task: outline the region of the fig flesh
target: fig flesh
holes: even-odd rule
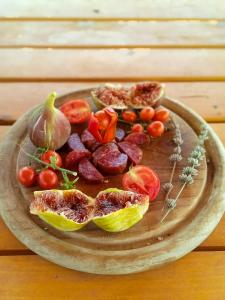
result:
[[[110,106],[114,109],[117,110],[122,110],[127,108],[127,104],[125,103],[129,102],[129,93],[128,89],[113,85],[109,84],[111,85],[106,85],[102,87],[100,87],[95,90],[91,92],[92,97],[98,109],[101,109],[105,107]]]
[[[93,221],[97,226],[107,231],[112,232],[118,232],[123,231],[131,227],[141,220],[143,216],[147,211],[149,206],[149,196],[143,195],[133,192],[120,190],[115,188],[110,188],[100,192],[97,196],[95,202],[95,209]]]
[[[31,202],[30,209],[31,214],[38,215],[40,218],[53,227],[63,231],[73,231],[78,230],[85,226],[91,219],[93,215],[94,211],[94,200],[78,190],[74,189],[72,190],[56,190],[34,191],[34,200]]]
[[[160,83],[156,82],[145,82],[143,83],[139,83],[129,88],[119,86],[119,87],[112,85],[107,85],[98,88],[91,92],[92,97],[98,109],[102,109],[103,107],[110,106],[116,110],[123,110],[129,108],[137,109],[141,109],[147,106],[151,106],[155,107],[159,105],[161,100],[164,95],[164,85]]]
[[[146,106],[150,106],[155,107],[159,105],[160,101],[164,94],[164,85],[157,82],[146,82],[142,83],[139,83],[135,85],[131,88],[130,101],[129,106],[130,106],[135,109],[141,109],[145,107]]]

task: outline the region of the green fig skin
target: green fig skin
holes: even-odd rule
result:
[[[30,213],[36,215],[41,219],[53,227],[59,230],[64,231],[74,231],[78,230],[82,228],[91,221],[95,223],[98,227],[106,231],[111,232],[120,232],[128,229],[134,225],[142,219],[144,215],[147,211],[149,207],[149,197],[141,194],[141,199],[139,203],[135,203],[123,208],[105,215],[101,216],[96,216],[96,209],[98,208],[96,204],[96,200],[103,193],[118,193],[122,196],[130,195],[136,197],[137,194],[133,192],[120,190],[115,188],[110,188],[99,193],[95,199],[89,197],[80,191],[78,190],[56,190],[34,191],[34,199],[31,203],[30,208]],[[43,202],[41,197],[49,193],[55,196],[57,202],[57,198],[62,199],[64,194],[71,193],[76,193],[85,195],[87,197],[89,205],[93,208],[88,216],[88,218],[84,223],[79,223],[66,217],[63,211],[59,213],[53,210]]]
[[[99,111],[100,110],[108,106],[107,104],[106,104],[98,98],[94,90],[93,92],[92,90],[91,95],[96,107],[97,107]],[[120,111],[118,110],[123,110],[128,108],[128,106],[124,104],[125,105],[118,105],[114,104],[116,105],[110,105],[110,107],[112,107],[114,109]]]
[[[111,232],[120,232],[126,230],[134,225],[142,219],[144,215],[147,211],[149,207],[149,197],[143,195],[143,199],[142,199],[141,203],[136,204],[132,204],[132,205],[106,215],[98,217],[99,216],[95,216],[92,220],[97,226],[106,231]],[[129,193],[131,192],[121,190],[115,188],[111,188],[106,190],[99,193],[96,198],[103,193],[107,193],[111,192],[118,193],[125,193]],[[135,195],[135,193],[131,193]]]
[[[86,195],[80,191],[75,189],[70,190],[54,190],[34,191],[34,198],[30,205],[30,213],[37,216],[48,224],[57,229],[61,231],[76,231],[82,228],[90,222],[92,218],[94,206],[94,199]],[[63,201],[64,196],[72,195],[77,194],[84,195],[88,201],[87,205],[91,208],[87,219],[83,222],[77,222],[65,216],[63,211],[59,212],[55,211],[51,208],[45,203],[44,198],[48,195],[55,197],[55,201],[61,203],[59,202]]]
[[[56,150],[60,148],[65,144],[69,137],[71,132],[71,127],[70,123],[63,113],[58,109],[54,106],[56,95],[53,91],[48,97],[45,103],[43,108],[36,110],[32,116],[29,122],[29,135],[32,142],[35,146],[52,150]]]
[[[53,227],[61,231],[67,231],[67,232],[71,231],[75,231],[79,230],[85,226],[88,222],[89,221],[82,223],[78,223],[72,220],[70,220],[64,216],[62,215],[64,214],[58,215],[58,214],[51,211],[47,211],[43,212],[40,212],[38,215],[40,219],[41,219],[52,226]]]

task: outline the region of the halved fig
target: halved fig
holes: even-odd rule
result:
[[[79,229],[85,226],[92,218],[94,211],[94,200],[78,190],[75,189],[71,190],[56,190],[34,191],[34,198],[30,206],[30,210],[31,214],[37,215],[43,220],[50,225],[62,231],[74,231]]]
[[[130,102],[129,91],[127,88],[124,88],[120,86],[116,86],[111,84],[107,84],[104,86],[100,87],[96,89],[91,92],[92,97],[98,109],[101,109],[105,107],[110,106],[114,109],[118,110],[122,110],[127,108],[127,103]]]
[[[135,109],[141,109],[146,106],[150,106],[155,107],[159,105],[161,99],[164,95],[164,85],[160,83],[156,82],[145,82],[143,83],[139,83],[133,86],[131,89],[129,106],[133,107]]]
[[[99,193],[96,198],[94,216],[92,220],[99,227],[107,231],[112,232],[118,232],[123,231],[131,227],[143,218],[143,214],[144,215],[148,209],[149,205],[149,196],[143,195],[133,192],[121,190],[114,188],[109,188]]]

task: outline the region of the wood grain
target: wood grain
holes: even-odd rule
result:
[[[0,230],[1,234],[0,245],[0,254],[3,253],[9,253],[17,251],[18,254],[26,249],[27,249],[22,243],[17,240],[15,236],[11,233],[2,220],[0,218]],[[225,217],[223,217],[221,221],[214,231],[197,249],[202,249],[206,250],[211,248],[216,249],[224,249],[225,251],[225,238],[224,233],[225,221]],[[221,123],[223,124],[210,124],[222,141],[225,147],[225,123]],[[10,127],[11,126],[0,126],[0,139],[3,138],[3,137],[6,132]]]
[[[1,294],[0,298],[3,300],[46,300],[51,294],[51,299],[59,300],[66,299],[71,300],[75,299],[94,300],[140,300],[140,296],[143,300],[177,299],[182,300],[192,299],[199,300],[224,300],[225,296],[224,277],[225,259],[225,252],[194,252],[176,262],[155,270],[147,271],[142,273],[119,276],[107,276],[86,274],[79,272],[63,268],[46,261],[37,256],[22,256],[0,257],[0,268]]]
[[[11,124],[30,108],[41,103],[48,93],[55,90],[59,95],[65,94],[80,89],[88,88],[99,85],[101,83],[87,83],[77,82],[73,83],[65,82],[61,83],[57,82],[40,83],[36,82],[32,83],[16,83],[0,83],[0,105],[1,109],[0,114],[0,124]],[[166,94],[181,101],[196,111],[208,122],[225,122],[225,82],[186,82],[176,83],[166,82]]]
[[[0,47],[13,47],[66,48],[120,47],[173,47],[175,48],[180,47],[203,47],[207,48],[216,47],[225,47],[225,29],[224,22],[214,21],[203,22],[191,21],[155,22],[149,21],[107,22],[94,22],[90,21],[84,22],[56,22],[50,21],[46,24],[45,22],[2,22],[0,28]]]
[[[197,51],[193,49],[116,49],[89,49],[83,50],[73,49],[75,50],[67,49],[65,54],[65,50],[57,49],[47,49],[25,49],[0,49],[0,55],[1,59],[0,80],[19,81],[23,80],[66,81],[76,81],[80,80],[99,81],[107,81],[112,80],[121,81],[131,81],[149,79],[163,81],[212,81],[225,80],[225,52],[221,49],[217,50],[213,49],[200,49]]]
[[[79,18],[85,19],[92,18],[105,18],[110,19],[115,18],[119,19],[126,18],[132,19],[143,18],[151,18],[156,19],[173,18],[196,18],[200,19],[211,18],[224,18],[225,12],[224,2],[221,0],[208,1],[206,5],[204,0],[194,1],[196,0],[180,0],[178,4],[169,0],[164,0],[162,6],[162,1],[158,0],[150,1],[152,0],[129,0],[123,1],[122,6],[120,1],[111,0],[105,1],[97,0],[91,1],[75,0],[67,0],[64,6],[60,0],[50,1],[46,2],[42,0],[31,1],[27,0],[2,0],[1,5],[0,16],[3,18],[57,18],[70,18],[74,19]]]
[[[10,150],[13,154],[13,160],[5,161],[6,170],[13,170],[14,177],[9,180],[7,176],[2,176],[1,187],[2,193],[4,194],[6,187],[8,191],[12,186],[12,192],[9,202],[6,195],[2,195],[1,208],[2,215],[4,219],[13,232],[30,248],[42,256],[64,266],[95,273],[116,274],[135,272],[167,262],[176,259],[195,248],[211,231],[216,225],[223,213],[223,194],[219,190],[223,188],[221,184],[224,175],[223,156],[223,151],[213,132],[209,131],[210,138],[207,150],[213,165],[215,169],[208,179],[212,185],[212,191],[207,189],[203,191],[204,195],[197,200],[189,214],[182,223],[178,222],[182,220],[177,213],[177,220],[169,217],[164,226],[157,227],[157,225],[149,230],[135,230],[142,227],[149,228],[154,220],[155,214],[152,214],[151,222],[142,222],[127,234],[114,236],[112,241],[107,235],[100,237],[90,226],[88,231],[81,232],[75,235],[60,237],[61,233],[48,229],[47,231],[41,229],[44,225],[39,224],[38,220],[27,216],[24,212],[26,211],[28,203],[25,203],[24,196],[25,190],[19,189],[17,183],[15,166],[16,158],[16,137],[23,137],[26,129],[27,115],[20,119],[13,127],[8,136],[10,138],[3,140],[1,156],[5,157],[7,148],[7,155],[10,156]],[[200,123],[202,120],[180,104],[165,98],[164,103],[167,107],[180,114],[184,119],[188,121],[195,130],[199,130]],[[64,101],[74,96],[81,97],[85,96],[85,91],[79,93],[68,95],[57,101]],[[182,206],[187,213],[187,207],[183,198],[178,209],[176,211],[181,213]],[[201,195],[195,195],[192,190],[191,197],[188,202],[188,208],[191,208],[190,201]],[[163,242],[157,241],[158,235],[163,235]],[[179,224],[180,228],[173,231],[172,226]],[[102,245],[109,244],[110,248],[106,250]],[[191,137],[191,133],[186,133],[186,139]],[[188,188],[182,197],[188,196]],[[150,213],[156,209],[152,206]],[[214,209],[212,212],[210,205],[213,205]],[[190,216],[192,222],[187,222]],[[186,146],[190,146],[191,140]],[[18,201],[18,195],[22,198]],[[209,217],[209,213],[214,215]],[[166,231],[171,234],[166,235]],[[156,240],[154,241],[154,231]],[[74,254],[76,257],[76,262],[74,259]],[[35,243],[37,240],[42,242]],[[132,264],[128,263],[131,259]],[[114,259],[116,254],[117,260]],[[210,171],[210,164],[208,168]],[[17,192],[15,195],[15,188]]]

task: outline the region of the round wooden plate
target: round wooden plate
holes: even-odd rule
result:
[[[75,232],[60,232],[29,213],[29,203],[33,196],[33,190],[24,188],[18,184],[16,174],[19,167],[27,164],[27,159],[20,151],[20,145],[30,151],[33,147],[27,136],[27,125],[31,110],[20,118],[12,127],[1,144],[0,151],[1,168],[0,173],[0,202],[1,216],[9,228],[22,243],[41,256],[53,262],[71,269],[100,274],[122,274],[138,272],[168,263],[181,257],[197,247],[213,230],[221,218],[225,210],[225,189],[224,185],[225,173],[225,159],[223,145],[213,130],[209,127],[209,139],[206,143],[207,157],[202,163],[194,183],[186,188],[179,199],[177,207],[169,216],[164,223],[160,223],[165,194],[161,191],[156,201],[151,203],[149,211],[140,222],[128,230],[120,233],[108,233],[98,228],[92,222],[82,230]],[[171,196],[175,196],[180,186],[178,176],[181,169],[185,166],[188,155],[196,144],[201,123],[206,124],[200,116],[179,102],[165,97],[162,104],[172,111],[173,117],[180,125],[184,141],[183,148],[183,158],[176,171],[174,179],[175,188]],[[171,171],[171,166],[168,158],[174,147],[171,139],[173,132],[169,131],[160,138],[153,141],[144,151],[144,157],[142,163],[151,167],[158,172],[162,184],[168,181]],[[79,180],[77,188],[94,197],[100,190],[110,187],[121,187],[121,175],[111,177],[108,183],[97,185],[86,184],[84,180]],[[90,90],[81,90],[57,99],[57,106],[72,98],[87,98],[94,110],[94,105],[90,98]],[[82,130],[82,128],[73,128],[73,130]]]

